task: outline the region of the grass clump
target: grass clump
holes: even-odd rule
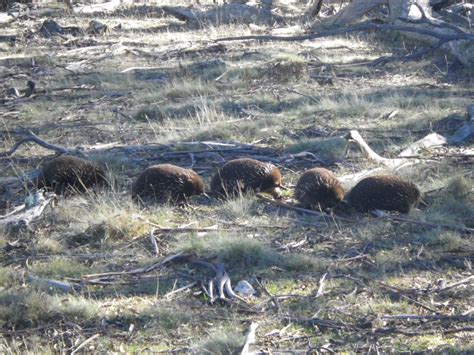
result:
[[[84,274],[91,273],[91,268],[74,260],[63,258],[55,258],[55,259],[36,265],[33,270],[36,275],[41,276],[55,278],[64,278],[68,277],[72,278],[81,276]]]
[[[302,57],[297,55],[291,54],[282,54],[277,56],[273,61],[269,63],[269,67],[266,71],[266,76],[275,81],[280,82],[288,82],[300,79],[306,74],[307,68],[307,61]]]
[[[219,333],[215,334],[202,343],[198,345],[197,349],[198,353],[209,354],[240,354],[243,346],[245,342],[244,336],[230,333]]]
[[[163,90],[162,95],[171,100],[176,100],[182,98],[186,98],[198,96],[204,96],[215,93],[217,91],[216,87],[212,84],[208,82],[204,84],[199,80],[195,81],[189,80],[178,80],[170,83],[168,87]]]
[[[312,257],[296,253],[290,254],[281,254],[258,240],[239,235],[223,233],[217,234],[212,233],[204,237],[198,237],[191,235],[186,238],[181,237],[179,241],[175,241],[173,248],[177,251],[192,252],[202,256],[218,256],[226,266],[235,270],[245,270],[246,275],[257,271],[261,271],[273,266],[286,269],[291,272],[312,271],[318,270],[323,267],[324,261],[316,260]]]
[[[347,147],[347,142],[344,138],[336,137],[335,138],[321,139],[308,139],[302,140],[288,147],[287,150],[288,153],[297,153],[305,151],[313,153],[327,160],[332,161],[340,160],[344,158]]]
[[[474,195],[472,191],[472,181],[467,179],[464,177],[453,177],[448,183],[445,188],[438,193],[430,207],[425,211],[424,215],[427,220],[438,223],[455,224],[461,223],[470,228],[474,227]]]
[[[98,308],[94,302],[87,299],[70,296],[66,298],[57,296],[51,296],[41,292],[35,291],[23,291],[15,290],[0,294],[0,326],[5,329],[20,328],[53,322],[63,319],[78,321],[87,321],[93,318],[98,312]]]
[[[224,201],[223,201],[218,211],[219,215],[228,220],[240,220],[249,219],[256,214],[258,206],[257,196],[250,194],[242,194],[238,196]]]

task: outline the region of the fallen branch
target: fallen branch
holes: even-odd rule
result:
[[[238,299],[245,302],[242,298],[235,294],[232,288],[230,278],[227,273],[223,263],[213,263],[200,259],[194,254],[175,254],[165,258],[161,261],[150,265],[127,271],[102,273],[96,274],[83,275],[81,279],[81,284],[100,284],[105,285],[115,283],[117,278],[135,276],[139,276],[161,268],[168,267],[178,264],[187,264],[209,269],[215,273],[215,276],[208,281],[208,287],[201,286],[209,297],[211,304],[218,300],[228,301],[229,299]]]
[[[319,212],[314,210],[311,210],[295,206],[276,200],[271,199],[258,194],[257,197],[262,200],[271,204],[293,210],[308,214],[309,214],[333,220],[335,219],[343,221],[353,223],[357,223],[361,221],[357,220],[356,220],[336,215],[330,215],[323,212]]]
[[[413,320],[434,321],[451,321],[470,322],[474,322],[474,317],[467,315],[403,315],[382,315],[378,317],[382,319],[393,320]]]
[[[42,190],[38,190],[34,195],[30,195],[27,199],[24,205],[20,206],[22,208],[16,208],[16,214],[10,214],[3,218],[0,218],[0,227],[5,227],[9,230],[13,231],[22,229],[29,228],[30,224],[41,216],[46,207],[52,202],[54,195],[49,194],[45,197]]]
[[[29,131],[29,134],[14,145],[10,150],[6,152],[0,153],[0,157],[8,157],[12,155],[15,151],[19,149],[20,146],[28,142],[33,142],[41,146],[46,149],[52,150],[59,154],[66,154],[77,153],[77,149],[69,149],[58,146],[47,142],[36,136],[33,132]]]
[[[52,288],[59,289],[66,292],[72,292],[79,291],[81,290],[81,286],[76,284],[70,284],[65,282],[54,280],[50,280],[36,277],[32,275],[28,275],[28,281],[33,284],[35,284],[39,286],[44,286]]]
[[[467,234],[474,234],[474,229],[470,228],[460,225],[456,225],[444,224],[428,222],[417,220],[409,219],[401,217],[389,215],[381,211],[380,210],[381,214],[377,217],[391,221],[401,222],[429,227],[436,228],[441,228],[459,231],[459,232]]]
[[[234,41],[255,40],[264,42],[269,41],[283,41],[287,42],[298,41],[302,41],[343,34],[361,31],[372,30],[391,30],[405,32],[411,32],[426,35],[446,42],[462,40],[474,41],[474,34],[465,33],[447,34],[437,32],[425,29],[399,25],[381,24],[366,22],[350,27],[329,30],[316,33],[294,36],[255,35],[240,36],[232,37],[223,37],[215,39],[215,42]]]
[[[474,332],[474,327],[464,327],[458,328],[442,329],[436,330],[438,329],[431,329],[419,331],[416,331],[409,329],[406,330],[392,327],[383,328],[373,329],[372,332],[374,334],[401,334],[407,336],[417,336],[441,334],[447,335],[462,332]]]
[[[439,293],[444,292],[459,286],[463,285],[472,281],[474,281],[474,275],[472,275],[468,277],[461,280],[445,286],[432,289],[426,290],[427,293]]]

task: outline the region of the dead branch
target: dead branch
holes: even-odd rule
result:
[[[352,326],[341,322],[339,322],[317,318],[303,318],[286,316],[284,319],[285,320],[292,323],[308,325],[313,326],[317,326],[321,328],[344,329],[344,330],[349,329],[356,329]]]
[[[328,274],[329,273],[325,273],[320,279],[319,281],[319,285],[315,298],[321,297],[323,295],[324,283],[326,278]]]
[[[25,137],[15,144],[10,150],[6,152],[0,153],[0,157],[8,157],[12,155],[20,146],[28,142],[33,142],[41,146],[46,149],[52,150],[59,154],[66,154],[77,153],[77,149],[69,149],[58,146],[47,142],[36,136],[33,132],[29,131],[29,135]]]
[[[405,330],[392,327],[387,327],[385,328],[381,328],[373,329],[372,332],[374,334],[401,334],[407,336],[417,336],[441,334],[452,334],[462,332],[474,332],[474,327],[448,328],[450,329],[431,329],[419,331],[415,331],[410,329]]]
[[[447,32],[435,31],[429,28],[425,28],[418,26],[412,26],[393,24],[381,24],[369,22],[365,22],[357,25],[329,30],[325,30],[315,33],[296,36],[251,35],[246,36],[226,37],[219,38],[215,40],[216,42],[229,41],[234,41],[255,40],[264,42],[267,41],[301,41],[314,39],[362,31],[397,31],[405,33],[413,33],[437,40],[430,48],[415,53],[411,55],[405,56],[382,57],[380,61],[376,60],[368,64],[375,65],[383,64],[389,61],[394,61],[399,60],[406,61],[418,59],[434,51],[435,49],[440,48],[448,44],[453,48],[452,43],[474,42],[474,35],[463,31],[455,31]],[[452,53],[466,65],[468,65],[470,59],[463,58],[459,52]],[[360,2],[353,2],[354,5]],[[447,27],[445,24],[443,27]]]
[[[152,245],[153,246],[154,256],[158,257],[159,255],[159,249],[155,236],[154,237],[155,228],[153,227],[149,234],[149,238]]]
[[[95,334],[90,337],[77,346],[71,353],[71,355],[75,354],[82,349],[88,344],[92,342],[94,340],[100,336],[100,334],[98,333],[96,334]]]
[[[196,281],[194,281],[182,287],[171,291],[164,295],[165,298],[169,298],[171,296],[175,294],[186,290],[196,286],[199,283]]]
[[[232,287],[230,278],[225,269],[224,264],[219,262],[213,263],[199,259],[196,254],[175,254],[167,257],[160,261],[150,265],[127,271],[102,273],[96,274],[83,275],[81,279],[81,284],[100,284],[104,285],[116,283],[117,278],[128,277],[133,276],[138,277],[149,272],[178,264],[186,264],[195,266],[201,268],[209,269],[215,273],[214,277],[208,280],[208,288],[202,286],[209,298],[211,304],[218,300],[228,301],[230,299],[238,299],[245,302],[242,298],[235,294]]]
[[[390,320],[412,320],[435,321],[449,321],[470,322],[474,322],[474,316],[464,315],[381,315],[380,318]]]
[[[13,231],[25,229],[29,228],[30,224],[41,216],[46,207],[53,201],[54,194],[47,194],[45,198],[44,190],[38,190],[35,194],[31,195],[26,199],[25,204],[20,206],[15,209],[17,213],[13,214],[9,214],[3,218],[0,218],[0,227],[5,227],[9,230]]]
[[[458,33],[454,34],[442,33],[426,29],[400,25],[380,24],[370,22],[366,22],[353,26],[323,31],[316,33],[294,36],[255,35],[228,37],[223,37],[215,39],[214,42],[233,41],[242,41],[253,40],[265,42],[268,41],[284,41],[288,42],[297,41],[302,41],[350,33],[361,31],[376,30],[387,30],[416,33],[425,35],[445,42],[446,43],[453,41],[467,40],[468,41],[474,41],[474,34],[464,33]]]
[[[340,216],[334,215],[330,215],[323,212],[319,212],[314,210],[311,210],[295,206],[279,201],[271,199],[270,199],[259,194],[257,197],[262,200],[271,204],[293,210],[321,217],[328,219],[334,220],[335,219],[347,222],[356,223],[360,222],[360,221]]]
[[[396,216],[388,215],[381,211],[380,210],[381,214],[377,217],[391,221],[401,222],[406,223],[418,225],[434,228],[442,228],[446,229],[455,230],[461,233],[468,234],[474,234],[474,229],[459,225],[441,224],[410,219],[405,218]]]
[[[28,281],[33,284],[39,285],[40,286],[44,286],[52,288],[59,289],[66,292],[71,292],[80,291],[81,287],[80,285],[72,284],[60,281],[54,280],[45,279],[36,277],[32,275],[28,275]]]
[[[472,281],[474,281],[474,275],[472,275],[468,277],[461,280],[442,287],[434,288],[435,289],[426,290],[427,293],[439,293],[447,291],[459,286],[469,283]]]

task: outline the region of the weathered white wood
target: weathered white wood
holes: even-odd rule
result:
[[[24,204],[21,209],[17,209],[17,212],[13,214],[9,214],[3,218],[0,218],[0,227],[14,228],[16,227],[23,226],[27,227],[32,222],[40,217],[45,209],[52,201],[52,196],[48,196],[46,199],[43,192],[44,191],[40,190],[29,196],[26,200]]]
[[[436,146],[440,146],[444,145],[448,143],[448,138],[436,133],[432,133],[419,140],[415,142],[408,147],[403,150],[397,157],[412,157],[418,155],[421,150]]]

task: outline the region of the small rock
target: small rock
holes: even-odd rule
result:
[[[250,296],[254,295],[256,292],[252,285],[247,281],[245,280],[241,280],[236,286],[234,289],[235,292],[247,297]]]

